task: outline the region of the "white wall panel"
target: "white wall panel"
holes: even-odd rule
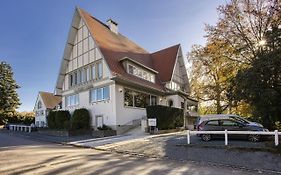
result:
[[[73,61],[73,70],[77,69],[77,59],[76,57]]]
[[[82,55],[78,57],[78,68],[82,67],[83,65],[83,56]]]
[[[79,42],[78,45],[78,56],[80,56],[81,55],[83,50],[82,49],[82,42]]]
[[[83,57],[83,61],[84,65],[87,65],[89,62],[89,53],[88,52],[84,54]]]
[[[94,40],[90,37],[89,38],[89,50],[93,49],[95,46]]]
[[[88,51],[88,39],[87,37],[84,41],[83,39],[83,51],[84,53]]]
[[[95,61],[95,50],[91,50],[89,53],[89,59],[90,63],[94,61]]]

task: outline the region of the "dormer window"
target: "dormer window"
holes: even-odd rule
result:
[[[128,73],[143,79],[149,81],[153,83],[155,83],[155,75],[145,70],[135,66],[131,64],[128,64]]]

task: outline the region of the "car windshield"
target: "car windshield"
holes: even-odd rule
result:
[[[232,118],[236,120],[245,124],[249,124],[250,122],[247,120],[241,117],[237,116],[232,116],[229,118]]]

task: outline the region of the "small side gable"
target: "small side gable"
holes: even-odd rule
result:
[[[181,47],[179,47],[177,56],[173,71],[172,77],[172,81],[173,81],[184,86],[185,91],[188,93],[190,93],[190,88],[189,81],[186,68],[185,66],[185,62],[184,61]]]
[[[41,94],[40,96],[40,92],[39,92],[36,99],[35,104],[33,111],[42,110],[42,109],[45,110],[46,108],[46,107],[43,100],[42,99]],[[41,103],[41,107],[39,110],[38,107],[38,103]]]

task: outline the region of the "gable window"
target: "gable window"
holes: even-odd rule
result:
[[[136,107],[143,108],[144,108],[150,105],[157,105],[157,97],[155,96],[144,93],[131,90],[127,89],[125,89],[124,96],[124,106]]]
[[[151,73],[149,73],[149,72],[142,69],[134,66],[130,64],[128,64],[128,73],[136,76],[145,80],[155,83],[155,75]]]
[[[73,86],[74,85],[73,76],[71,73],[69,76],[69,82],[70,86]]]
[[[103,73],[102,70],[102,62],[98,62],[98,63],[93,64],[89,66],[81,68],[77,70],[76,70],[69,74],[69,86],[71,87],[83,83],[87,82],[91,80],[94,80],[102,78]]]
[[[79,94],[76,94],[72,95],[66,96],[66,107],[75,106],[75,105],[79,105]]]
[[[92,80],[95,80],[96,78],[96,69],[95,65],[92,65],[91,68],[91,76]]]
[[[74,85],[77,85],[77,72],[74,72]]]
[[[99,79],[102,78],[102,62],[98,62],[100,63],[97,63],[97,75]]]
[[[90,92],[90,102],[96,102],[100,101],[109,100],[110,98],[109,86],[105,86],[105,87],[98,88],[96,89],[92,89]]]

